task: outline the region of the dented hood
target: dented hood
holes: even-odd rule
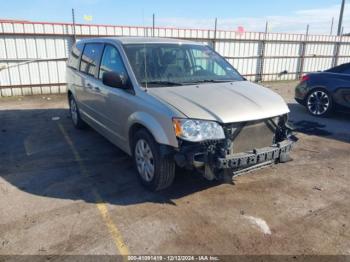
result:
[[[267,118],[284,114],[290,112],[284,100],[277,94],[269,89],[247,81],[236,81],[238,82],[220,83],[208,83],[196,85],[184,86],[176,86],[156,88],[148,88],[149,93],[162,101],[167,103],[174,107],[188,117],[198,119],[212,120],[224,123],[240,122]]]

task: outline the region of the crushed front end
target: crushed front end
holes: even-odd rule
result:
[[[201,172],[208,180],[221,179],[224,170],[232,171],[232,174],[246,170],[250,170],[271,163],[285,162],[290,160],[289,153],[297,139],[292,133],[292,129],[288,125],[287,115],[259,120],[236,123],[224,124],[222,125],[225,135],[225,139],[204,141],[205,142],[190,142],[179,139],[179,149],[175,155],[175,161],[180,167],[195,168]]]

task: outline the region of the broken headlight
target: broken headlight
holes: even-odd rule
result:
[[[194,142],[198,142],[207,140],[211,140],[224,139],[225,135],[222,127],[217,122],[211,121],[198,120],[190,119],[184,119],[174,118],[173,123],[176,135],[178,137],[184,140]]]

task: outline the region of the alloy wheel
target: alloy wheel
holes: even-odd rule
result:
[[[78,115],[77,106],[75,101],[72,97],[70,100],[70,111],[72,119],[74,124],[77,125],[78,121]]]
[[[330,104],[330,100],[328,94],[323,91],[319,90],[317,90],[309,95],[307,102],[307,106],[309,111],[314,115],[322,115],[326,113],[329,108]]]
[[[135,149],[135,158],[138,171],[141,176],[145,181],[149,182],[153,180],[155,170],[153,154],[151,149],[146,140],[142,139],[139,139],[136,144]]]

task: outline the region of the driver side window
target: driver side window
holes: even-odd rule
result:
[[[121,74],[122,74],[125,78],[127,74],[121,57],[119,52],[116,48],[112,46],[107,44],[105,47],[102,58],[99,73],[99,79],[102,79],[103,73],[113,71],[113,72],[117,72]]]

